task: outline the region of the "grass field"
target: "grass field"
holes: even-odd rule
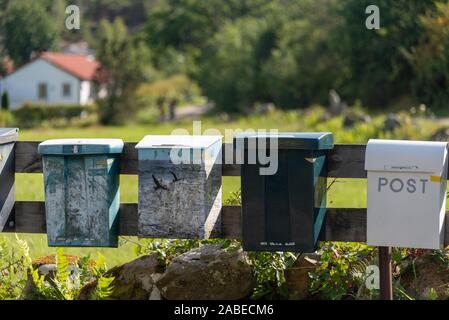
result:
[[[350,130],[343,130],[341,126],[342,118],[335,118],[323,123],[319,118],[319,112],[312,112],[307,114],[291,111],[293,112],[276,112],[267,116],[259,116],[244,117],[231,121],[207,117],[201,123],[203,129],[217,128],[223,135],[226,129],[232,128],[249,129],[266,129],[275,128],[281,131],[331,131],[335,133],[335,142],[340,143],[365,143],[369,137],[373,137],[378,134],[375,130],[375,124],[380,119],[374,119],[372,125],[361,124]],[[131,142],[139,141],[146,134],[170,134],[175,129],[185,129],[192,133],[192,121],[183,121],[178,123],[166,124],[142,125],[130,125],[118,127],[99,127],[21,130],[20,141],[40,141],[48,139],[76,137],[107,138],[121,138],[126,141]],[[339,179],[333,185],[328,194],[328,206],[333,207],[366,207],[366,179]],[[17,200],[44,200],[42,174],[16,174],[16,180]],[[111,266],[128,261],[135,257],[132,243],[126,243],[117,249],[104,249],[90,248],[86,249],[72,248],[65,249],[65,253],[80,255],[90,254],[95,255],[98,251],[105,256],[107,263]],[[121,201],[127,203],[137,203],[137,176],[131,175],[121,175]],[[46,235],[18,235],[28,241],[32,257],[37,257],[55,252],[55,248],[49,248],[46,243]],[[239,177],[223,177],[223,196],[224,202],[229,196],[230,192],[238,190],[240,182]],[[10,240],[14,246],[14,235],[2,235]],[[423,131],[432,124],[427,123],[418,129]],[[420,133],[413,129],[412,134],[418,137]]]

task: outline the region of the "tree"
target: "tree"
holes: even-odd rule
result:
[[[402,96],[411,94],[411,80],[414,76],[413,71],[403,53],[417,44],[419,38],[425,31],[417,18],[429,10],[433,10],[438,0],[397,0],[393,1],[387,0],[347,0],[338,2],[334,12],[343,18],[343,23],[333,32],[333,37],[338,44],[336,53],[347,62],[346,84],[343,90],[345,96],[355,99],[359,98],[364,105],[371,107],[385,107],[394,99]],[[380,10],[380,30],[369,30],[365,28],[365,20],[368,16],[365,12],[365,8],[370,5],[377,5]]]
[[[449,3],[439,3],[435,11],[430,10],[419,18],[420,25],[424,28],[425,31],[420,38],[418,43],[406,53],[406,57],[412,66],[416,76],[413,79],[413,87],[415,95],[420,101],[437,108],[447,108],[449,99]]]
[[[200,62],[200,70],[197,77],[204,94],[214,101],[218,108],[230,113],[241,112],[247,110],[256,102],[257,98],[256,84],[257,68],[255,57],[255,48],[260,36],[263,31],[263,27],[256,19],[250,18],[242,19],[234,23],[228,22],[208,43],[209,50],[203,52]]]
[[[101,22],[97,37],[98,41],[97,52],[97,57],[101,66],[97,74],[97,80],[100,86],[105,88],[107,92],[107,96],[104,100],[99,102],[100,120],[101,124],[117,124],[132,116],[136,108],[135,92],[138,87],[148,76],[148,73],[152,71],[148,63],[150,58],[148,48],[139,40],[129,36],[127,29],[123,22],[120,18],[116,18],[113,23],[103,20]]]
[[[153,52],[153,62],[157,68],[164,71],[168,66],[170,75],[186,71],[192,77],[197,70],[197,59],[201,58],[202,52],[209,46],[209,40],[227,24],[245,17],[264,17],[278,1],[266,0],[229,0],[225,1],[219,0],[168,0],[160,2],[151,9],[144,34]],[[167,53],[174,58],[175,65],[167,62]],[[173,70],[174,65],[177,69]]]
[[[261,77],[265,83],[265,91],[276,105],[283,108],[293,108],[304,107],[314,103],[327,104],[329,89],[338,89],[342,81],[344,66],[339,56],[335,54],[335,48],[337,44],[332,41],[333,31],[341,23],[340,18],[333,12],[336,0],[315,0],[313,1],[303,1],[299,4],[288,8],[287,13],[283,15],[284,21],[278,29],[279,38],[278,43],[273,49],[267,60],[263,65]]]
[[[10,3],[4,15],[3,30],[3,39],[5,50],[14,62],[16,67],[26,63],[31,57],[32,53],[38,53],[43,51],[52,49],[56,46],[58,37],[58,29],[54,21],[39,1],[25,1],[19,0]]]

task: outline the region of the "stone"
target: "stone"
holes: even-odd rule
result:
[[[347,106],[345,102],[342,102],[341,98],[340,97],[336,90],[332,89],[329,92],[329,105],[328,109],[330,113],[334,116],[338,116],[344,112]]]
[[[262,103],[264,104],[260,104],[256,109],[255,107],[255,113],[258,114],[264,115],[275,111],[276,109],[275,105],[272,103]]]
[[[346,128],[351,128],[355,126],[356,124],[361,123],[370,123],[371,121],[371,117],[367,115],[354,113],[355,112],[351,112],[346,114],[343,120],[343,127]]]
[[[197,299],[208,300],[214,300],[218,299],[229,300],[234,300],[246,298],[252,293],[255,285],[255,280],[247,254],[240,248],[226,250],[217,245],[206,245],[199,248],[194,249],[173,259],[165,272],[156,283],[160,291],[163,298],[171,300],[193,300]]]
[[[312,253],[314,254],[301,254],[292,266],[285,270],[285,282],[284,286],[288,291],[289,295],[289,299],[302,300],[308,298],[309,294],[309,287],[310,281],[309,272],[313,271],[318,265],[319,258],[318,254]]]
[[[438,129],[434,134],[433,133],[430,139],[432,141],[437,141],[448,142],[449,140],[449,128],[446,127]]]
[[[391,113],[387,115],[384,121],[384,130],[388,131],[392,131],[401,126],[402,126],[402,122],[400,117],[399,116],[399,115],[392,113]]]
[[[159,300],[161,299],[159,291],[155,285],[155,283],[160,277],[165,268],[164,263],[158,259],[158,255],[155,254],[143,256],[123,265],[115,267],[105,273],[105,277],[114,277],[114,280],[111,285],[113,286],[113,292],[108,298],[112,300]],[[92,296],[97,284],[96,280],[82,287],[78,297],[79,300],[87,300]]]

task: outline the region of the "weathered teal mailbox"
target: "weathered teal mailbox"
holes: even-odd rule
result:
[[[14,147],[18,137],[18,128],[0,128],[0,231],[2,231],[8,219],[14,205],[15,199],[15,195],[14,184],[15,180],[14,165]]]
[[[45,197],[48,246],[55,246],[118,247],[118,214],[120,202],[119,175],[119,161],[124,145],[122,140],[116,139],[61,139],[59,140],[48,140],[39,145],[39,153],[43,155],[43,165],[45,188]]]
[[[247,134],[243,133],[236,136],[234,142],[238,153],[243,161],[241,171],[243,246],[246,251],[275,251],[314,252],[325,216],[326,208],[327,175],[325,162],[327,150],[333,148],[333,133],[305,133]]]

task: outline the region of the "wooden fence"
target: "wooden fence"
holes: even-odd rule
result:
[[[321,240],[332,241],[366,242],[366,208],[329,208],[327,214]],[[366,145],[355,145],[342,144],[334,146],[334,150],[330,150],[327,159],[328,177],[333,178],[366,178],[366,172],[364,168],[364,162]],[[44,202],[32,201],[17,201],[3,232],[34,233],[46,233],[45,210]],[[15,173],[42,173],[42,160],[37,151],[39,142],[18,142],[15,147]],[[222,234],[216,237],[239,239],[241,235],[241,211],[239,206],[224,206],[222,210]],[[123,203],[120,208],[119,234],[128,236],[137,235],[137,204],[129,204]],[[137,152],[135,148],[136,143],[126,143],[121,159],[121,174],[137,174],[138,170]],[[240,176],[240,165],[232,164],[223,164],[222,168],[223,176]],[[445,244],[449,245],[449,223],[446,223],[445,238]],[[226,156],[226,151],[233,146],[223,144],[223,160]],[[448,219],[448,212],[445,217]]]

